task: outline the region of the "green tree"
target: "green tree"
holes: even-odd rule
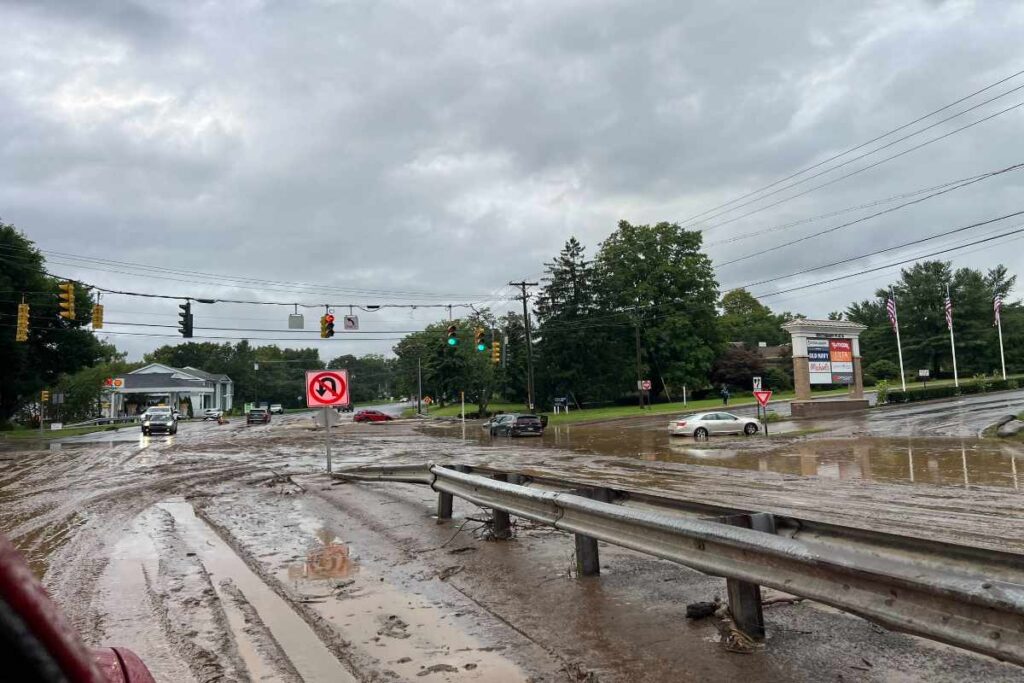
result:
[[[769,307],[761,303],[744,289],[735,289],[722,296],[720,307],[722,311],[719,321],[722,339],[726,341],[742,342],[749,347],[756,347],[760,341],[773,346],[788,343],[788,335],[780,326],[791,318],[790,313],[774,314]]]
[[[60,376],[74,373],[103,360],[107,350],[85,326],[91,319],[92,302],[87,292],[80,286],[75,289],[76,316],[72,321],[58,317],[58,280],[46,275],[44,259],[33,243],[13,226],[0,223],[0,321],[0,405],[0,426],[6,425],[14,414],[26,404],[37,401],[41,389],[54,386]],[[30,305],[30,324],[27,342],[15,342],[15,333],[18,305],[23,301]]]
[[[621,321],[612,316],[610,329],[607,317],[599,315],[592,263],[586,260],[584,247],[573,237],[567,242],[558,256],[547,264],[543,288],[538,295],[534,312],[537,318],[535,356],[537,362],[536,377],[538,401],[546,403],[544,399],[571,393],[581,402],[616,396],[623,390],[617,378],[599,369],[619,365],[627,353],[620,331]],[[520,326],[523,317],[517,316]]]
[[[642,373],[651,376],[656,393],[664,386],[706,386],[712,364],[722,348],[715,305],[719,296],[711,260],[701,251],[702,236],[699,231],[686,230],[675,224],[665,223],[635,226],[623,220],[616,231],[602,244],[594,263],[601,308],[617,315],[619,348],[628,347],[633,325],[639,326],[645,368]],[[619,361],[612,366],[596,369],[609,374],[617,381],[623,393],[635,386],[633,359],[620,351]]]
[[[353,401],[363,402],[387,399],[395,393],[395,359],[388,359],[381,355],[373,354],[357,357],[351,354],[346,354],[329,361],[327,368],[332,369],[347,369],[349,373],[350,389]]]

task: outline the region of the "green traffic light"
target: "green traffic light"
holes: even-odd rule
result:
[[[457,338],[453,337],[449,337],[447,341],[450,346],[456,346],[458,342]]]
[[[482,343],[476,345],[478,346],[476,347],[479,352],[483,352],[486,351],[486,345]]]

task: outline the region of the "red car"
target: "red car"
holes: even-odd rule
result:
[[[355,413],[353,417],[353,422],[383,422],[390,421],[394,419],[392,416],[377,410],[362,410]]]
[[[132,651],[119,647],[91,649],[85,646],[48,595],[23,558],[6,537],[0,534],[0,651],[3,655],[3,680],[20,681],[73,681],[77,683],[155,683],[148,669]]]

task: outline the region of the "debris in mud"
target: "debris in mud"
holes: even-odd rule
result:
[[[429,675],[435,673],[458,673],[459,671],[457,667],[442,663],[440,664],[436,664],[425,668],[416,675],[420,677]]]
[[[743,654],[751,654],[756,651],[764,648],[764,644],[757,642],[738,627],[732,617],[727,605],[723,604],[716,613],[719,619],[716,626],[721,636],[721,643],[726,651]]]
[[[713,615],[722,604],[717,600],[709,602],[707,601],[691,603],[686,606],[686,618],[697,620],[706,618]]]
[[[453,549],[449,551],[448,550],[449,554],[458,554],[470,552],[474,552],[478,550],[477,547],[467,546],[464,547]]]
[[[408,624],[396,615],[390,615],[383,619],[384,625],[377,632],[377,636],[384,636],[399,639],[407,639],[412,635],[408,633]]]
[[[599,679],[597,673],[586,669],[578,662],[572,662],[564,665],[562,669],[567,676],[567,680],[571,683],[599,683]]]
[[[447,567],[438,573],[438,580],[445,581],[451,577],[463,571],[465,566],[459,565]]]

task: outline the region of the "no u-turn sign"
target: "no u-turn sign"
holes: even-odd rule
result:
[[[350,402],[347,370],[315,370],[306,372],[306,397],[307,407],[325,407],[341,405],[346,405]]]

